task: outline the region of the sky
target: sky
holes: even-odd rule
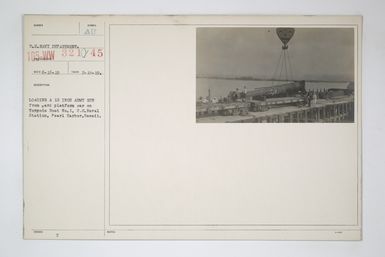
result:
[[[197,76],[224,76],[228,77],[249,76],[261,79],[271,79],[277,66],[282,49],[282,43],[278,37],[275,28],[197,28]],[[354,30],[350,28],[295,28],[294,35],[288,44],[293,76],[294,80],[354,81]]]

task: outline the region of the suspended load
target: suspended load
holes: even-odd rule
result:
[[[288,45],[287,45],[290,40],[293,36],[295,32],[295,29],[293,28],[278,28],[277,27],[276,32],[278,36],[282,42],[283,44],[282,49],[284,50],[288,49]]]
[[[272,79],[272,83],[274,86],[274,81],[285,81],[289,82],[294,80],[293,72],[293,68],[292,67],[289,53],[288,44],[289,42],[292,38],[294,36],[295,30],[294,28],[276,28],[276,33],[278,37],[282,43],[282,47],[278,62],[273,74]]]

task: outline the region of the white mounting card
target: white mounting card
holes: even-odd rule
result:
[[[24,15],[23,151],[24,155],[24,239],[247,239],[270,240],[361,240],[361,119],[361,60],[362,16],[108,16]]]

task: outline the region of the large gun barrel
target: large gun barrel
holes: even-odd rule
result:
[[[256,100],[260,100],[266,98],[272,98],[289,96],[293,96],[299,93],[300,92],[305,92],[305,81],[294,81],[296,82],[287,83],[279,85],[274,86],[257,88],[246,93],[246,98],[249,99]]]

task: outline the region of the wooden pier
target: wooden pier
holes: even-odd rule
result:
[[[302,122],[300,123],[317,122],[354,122],[354,100],[353,96],[345,96],[340,98],[328,99],[321,99],[309,106],[303,106],[299,107],[295,106],[289,106],[273,108],[266,111],[258,112],[253,112],[249,111],[246,115],[221,116],[223,115],[217,116],[197,117],[197,123],[224,123],[222,122],[230,123],[295,123]]]

